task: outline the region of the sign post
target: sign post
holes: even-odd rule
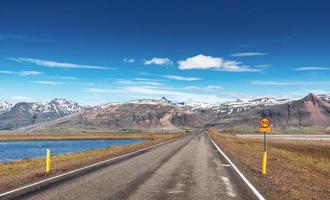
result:
[[[266,175],[267,167],[267,138],[266,134],[267,132],[271,132],[272,129],[270,128],[271,122],[269,118],[263,117],[259,119],[259,131],[264,133],[264,149],[262,160],[262,174],[265,175]]]

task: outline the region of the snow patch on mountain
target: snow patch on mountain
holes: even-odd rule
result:
[[[188,104],[184,102],[171,101],[164,97],[156,99],[144,99],[134,100],[122,103],[110,103],[104,104],[97,107],[103,109],[108,107],[108,106],[128,104],[133,104],[142,105],[140,104],[149,105],[156,105],[171,106],[183,108],[187,110],[196,111],[206,109],[216,110],[220,112],[229,114],[233,112],[240,112],[252,108],[259,106],[266,106],[283,104],[292,100],[285,99],[280,99],[278,100],[274,98],[269,97],[257,98],[259,99],[246,100],[236,99],[235,101],[231,101],[223,103],[212,104],[203,102],[193,102]]]
[[[161,98],[157,99],[146,99],[134,100],[123,103],[126,104],[139,104],[156,105],[171,106],[180,107],[184,107],[186,103],[182,102],[171,101],[164,97]]]
[[[192,110],[198,111],[200,110],[207,109],[214,110],[214,111],[226,114],[237,113],[257,107],[264,106],[269,106],[287,103],[288,102],[292,100],[286,99],[279,99],[279,100],[269,97],[264,97],[262,98],[254,99],[250,100],[246,100],[236,99],[235,101],[231,101],[223,103],[213,104],[197,104],[192,106]]]
[[[330,101],[330,93],[328,94],[322,94],[316,95],[317,97],[322,98],[328,101]]]
[[[191,103],[189,106],[193,109],[191,110],[200,109],[205,109],[211,107],[215,106],[213,105],[215,104],[211,104],[203,102],[193,102],[195,103]]]
[[[25,113],[36,114],[54,112],[58,114],[65,114],[65,115],[80,111],[83,109],[82,108],[78,103],[61,98],[55,98],[45,102],[22,102],[18,103],[13,106],[12,105],[7,103],[8,102],[0,102],[0,113],[3,105],[4,109],[3,113],[11,110],[12,108],[16,110],[21,113]]]
[[[12,107],[12,104],[9,103],[5,101],[1,101],[0,99],[0,114],[4,112],[5,112],[9,111]]]

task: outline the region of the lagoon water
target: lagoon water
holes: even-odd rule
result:
[[[46,153],[47,148],[51,150],[51,154],[53,155],[71,153],[89,150],[93,149],[97,149],[104,148],[112,146],[121,146],[135,143],[144,142],[142,140],[123,139],[125,140],[50,140],[28,141],[16,141],[0,142],[0,162],[16,160],[39,157],[44,157]]]

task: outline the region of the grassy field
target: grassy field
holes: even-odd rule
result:
[[[168,134],[136,133],[122,134],[124,133],[102,133],[84,134],[74,133],[70,134],[66,133],[58,134],[46,133],[48,134],[20,133],[16,132],[11,135],[7,135],[10,133],[1,132],[0,135],[0,140],[28,140],[69,139],[144,139],[145,142],[137,144],[133,144],[125,146],[115,146],[103,149],[85,151],[77,153],[52,156],[51,161],[51,174],[46,176],[44,172],[45,162],[45,158],[39,158],[8,162],[4,163],[0,163],[0,193],[30,182],[41,180],[47,177],[56,175],[90,164],[107,159],[121,155],[168,140],[183,136],[183,133]]]
[[[232,159],[248,178],[264,195],[268,199],[314,199],[323,200],[330,199],[330,142],[322,141],[291,141],[275,140],[269,141],[268,150],[268,164],[266,177],[261,175],[261,162],[263,147],[263,140],[237,138],[234,134],[229,132],[223,133],[215,131],[210,131],[209,135]]]
[[[100,132],[94,132],[72,133],[45,133],[23,132],[10,132],[0,131],[0,141],[17,141],[40,140],[73,140],[78,139],[76,140],[83,139],[141,139],[152,140],[157,139],[158,136],[161,136],[161,134],[156,132]]]
[[[273,129],[272,132],[274,134],[284,134],[292,135],[290,134],[296,135],[300,135],[307,134],[311,135],[316,134],[330,134],[330,130],[325,130],[324,128],[320,127],[316,127],[310,126],[312,127],[306,127],[299,129],[300,128],[284,129],[286,130]],[[258,134],[257,127],[254,128],[242,126],[241,127],[237,127],[230,131],[233,131],[238,134]]]

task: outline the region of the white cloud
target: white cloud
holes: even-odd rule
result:
[[[210,85],[205,88],[207,89],[214,90],[221,89],[225,89],[221,86],[217,85]]]
[[[213,69],[221,71],[236,72],[259,72],[262,70],[259,68],[252,68],[249,66],[244,65],[243,66],[241,62],[226,60],[222,59],[224,58],[218,57],[206,56],[202,54],[199,54],[199,55],[192,57],[185,59],[187,60],[182,60],[178,61],[179,67],[179,69],[183,70],[198,69]]]
[[[15,74],[15,72],[13,71],[0,71],[0,74]]]
[[[269,86],[298,86],[317,85],[329,85],[330,83],[330,81],[311,81],[299,82],[301,81],[296,82],[292,82],[274,81],[254,81],[250,82],[254,85]]]
[[[77,77],[67,76],[52,76],[51,78],[59,79],[72,80],[78,80],[78,78]]]
[[[120,84],[124,84],[128,85],[128,84],[132,85],[136,84],[135,85],[139,84],[139,85],[143,84],[141,85],[152,85],[159,86],[163,85],[163,84],[156,81],[149,81],[148,79],[142,80],[133,80],[135,81],[129,80],[120,80],[122,79],[116,81],[116,83]]]
[[[86,93],[87,92],[94,93],[114,93],[118,92],[118,90],[105,88],[85,88]]]
[[[259,56],[267,55],[269,54],[258,52],[243,52],[239,53],[235,53],[230,55],[230,56],[235,57],[244,57]]]
[[[20,76],[35,76],[43,74],[41,73],[43,72],[35,71],[22,71],[18,73]]]
[[[53,81],[34,81],[34,83],[48,85],[60,85],[65,84],[63,82]]]
[[[43,72],[35,71],[22,71],[18,72],[14,71],[0,71],[0,74],[10,74],[22,76],[32,76],[41,75],[42,73]]]
[[[216,68],[220,68],[223,61],[223,59],[209,56],[204,56],[206,55],[199,54],[199,55],[192,57],[185,59],[187,60],[182,60],[178,61],[179,67],[179,69],[185,70],[188,69],[203,69]]]
[[[60,62],[49,60],[37,59],[33,58],[21,57],[16,58],[10,57],[7,59],[21,63],[30,63],[41,66],[45,67],[54,68],[58,68],[77,69],[93,69],[100,70],[113,69],[108,67],[89,65],[85,65],[69,63]]]
[[[150,81],[144,81],[139,83],[142,83],[140,84],[152,85],[159,86],[164,85],[162,83]]]
[[[200,94],[189,93],[176,91],[167,89],[161,89],[157,88],[157,89],[142,87],[127,87],[126,90],[133,93],[146,95],[159,96],[168,96],[172,99],[175,99],[179,101],[192,102],[202,102],[207,100],[208,102],[212,103],[216,102],[220,100],[216,95]]]
[[[126,87],[125,90],[132,93],[147,95],[158,96],[167,96],[171,98],[179,101],[192,102],[203,102],[208,101],[209,103],[213,103],[223,100],[216,96],[217,95],[201,94],[189,93],[176,91],[168,89],[154,88],[156,89],[144,87]]]
[[[134,78],[134,80],[139,81],[152,81],[161,82],[165,80],[156,79],[152,79],[142,78]]]
[[[203,102],[214,103],[226,100],[224,99],[212,94],[201,94],[200,92],[196,93],[184,92],[180,91],[176,88],[161,87],[157,87],[145,85],[139,86],[129,86],[117,88],[95,88],[97,87],[89,88],[85,88],[85,92],[88,92],[92,94],[100,94],[104,95],[109,94],[114,94],[134,97],[143,98],[158,98],[164,96],[170,99],[178,101],[183,101],[188,103],[195,102]]]
[[[184,89],[189,90],[202,90],[203,88],[204,87],[196,86],[188,86],[184,87]]]
[[[216,90],[221,90],[225,89],[221,86],[217,85],[210,85],[206,86],[202,86],[204,87],[198,86],[188,86],[183,89],[190,90],[207,90],[211,91]]]
[[[187,81],[193,81],[202,80],[201,78],[195,77],[188,77],[173,75],[166,75],[162,76],[164,77],[171,80]]]
[[[135,59],[131,58],[125,58],[122,60],[126,63],[134,63],[135,61]]]
[[[15,96],[11,97],[11,100],[16,101],[29,101],[34,100],[32,98],[24,96]]]
[[[330,68],[320,67],[299,67],[301,68],[296,68],[296,71],[315,71],[326,70],[330,70]]]
[[[174,63],[168,58],[159,58],[155,57],[149,60],[145,60],[144,63],[146,65],[153,65],[151,64],[158,65],[171,65]]]

